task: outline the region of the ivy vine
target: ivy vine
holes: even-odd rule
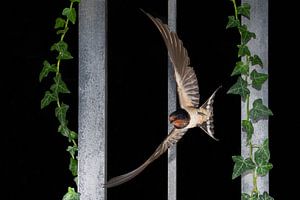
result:
[[[249,149],[250,155],[247,159],[239,155],[232,157],[234,164],[232,179],[234,179],[242,175],[247,172],[250,172],[253,176],[253,188],[250,194],[242,193],[242,200],[274,200],[266,191],[262,192],[258,190],[257,181],[259,176],[264,176],[272,169],[273,165],[269,162],[270,158],[269,143],[268,139],[265,139],[262,144],[253,144],[252,137],[255,131],[252,123],[254,123],[269,116],[273,115],[272,111],[265,105],[263,103],[262,99],[255,99],[250,110],[250,94],[249,86],[257,90],[261,90],[262,86],[268,78],[268,74],[258,72],[257,66],[263,68],[263,63],[261,59],[258,55],[252,55],[247,45],[250,40],[256,38],[255,33],[249,31],[246,25],[241,23],[239,17],[245,17],[250,19],[250,6],[248,3],[244,3],[238,7],[235,0],[229,0],[233,3],[234,11],[234,16],[229,16],[226,28],[237,28],[241,38],[241,42],[238,46],[238,58],[244,58],[237,62],[231,75],[232,76],[239,75],[236,83],[229,89],[227,93],[240,95],[242,99],[245,102],[246,118],[241,121],[242,130],[247,134],[247,142],[246,144]]]
[[[55,114],[57,118],[59,123],[58,132],[62,134],[63,136],[68,138],[69,145],[66,150],[70,155],[69,169],[73,176],[75,182],[77,186],[77,164],[78,166],[77,153],[78,149],[77,142],[77,133],[74,131],[68,128],[67,112],[70,107],[61,100],[61,94],[66,94],[70,92],[65,82],[63,81],[62,76],[60,69],[62,61],[72,59],[73,57],[68,49],[68,44],[64,40],[67,33],[69,29],[70,22],[74,25],[76,21],[76,10],[73,6],[77,3],[80,3],[80,0],[70,0],[70,6],[63,9],[62,13],[62,17],[58,17],[55,22],[55,26],[54,27],[58,36],[60,36],[58,41],[51,46],[50,50],[55,51],[57,55],[56,60],[54,64],[52,64],[46,60],[43,63],[43,67],[39,75],[39,80],[40,82],[46,77],[51,74],[53,77],[53,81],[50,89],[46,91],[44,96],[41,101],[41,109],[45,108],[53,102],[56,103]],[[63,196],[63,200],[79,200],[79,193],[72,187],[68,187],[67,193]]]

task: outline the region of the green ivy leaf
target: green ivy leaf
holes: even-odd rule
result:
[[[69,169],[71,172],[73,176],[77,176],[78,170],[78,161],[75,159],[71,157],[70,160]]]
[[[72,59],[74,57],[72,57],[70,52],[68,50],[68,45],[67,43],[63,41],[60,41],[56,43],[51,46],[50,50],[53,51],[55,50],[59,52],[59,54],[56,59],[64,59],[64,60],[68,59]]]
[[[238,47],[238,55],[239,57],[244,56],[250,56],[251,54],[249,49],[246,45],[242,44],[243,45],[237,45]]]
[[[269,195],[266,191],[261,195],[259,196],[259,200],[273,200],[275,199],[270,196]]]
[[[71,140],[76,140],[78,136],[78,134],[76,132],[72,131],[70,131],[69,138],[69,142],[73,141]]]
[[[69,187],[68,190],[68,191],[64,196],[62,200],[80,200],[79,194],[76,192],[75,192],[74,188]]]
[[[250,200],[259,200],[259,194],[257,192],[253,192],[255,193],[252,193],[249,199]]]
[[[235,27],[239,27],[240,25],[240,21],[233,16],[228,16],[228,22],[226,28],[226,29]]]
[[[246,120],[242,120],[242,127],[245,132],[246,132],[247,136],[247,144],[249,144],[249,142],[252,138],[253,132],[254,134],[254,129],[252,124],[251,121]]]
[[[265,176],[273,167],[274,166],[270,163],[266,163],[258,165],[257,169],[256,170],[258,176]]]
[[[68,127],[67,126],[67,119],[64,124],[60,124],[58,128],[58,132],[60,132],[63,136],[68,137],[69,137],[70,133],[70,131]]]
[[[46,91],[44,96],[42,100],[41,101],[41,109],[42,109],[47,106],[52,102],[57,100],[57,96],[50,92],[51,91]]]
[[[74,2],[80,3],[80,0],[70,0],[71,2],[76,3]]]
[[[241,61],[240,61],[238,62],[237,62],[233,71],[231,75],[232,76],[241,74],[245,75],[248,74],[249,70],[249,65]]]
[[[55,116],[57,117],[59,121],[62,125],[66,125],[67,124],[66,115],[67,111],[69,107],[69,106],[63,103],[62,103],[60,107],[56,107],[55,112]]]
[[[73,57],[70,52],[66,50],[67,51],[61,52],[60,52],[56,59],[59,60],[64,60],[73,59]]]
[[[268,139],[265,139],[263,143],[254,154],[254,159],[257,165],[257,167],[256,171],[259,176],[265,176],[273,167],[273,166],[270,162],[269,164],[270,155],[269,148],[269,144]]]
[[[245,159],[241,156],[232,156],[232,158],[235,163],[232,176],[232,179],[234,179],[236,178],[245,172],[249,170],[251,170],[255,168],[255,163],[249,158]]]
[[[252,81],[252,87],[258,90],[261,90],[261,88],[263,84],[268,78],[268,74],[261,73],[257,72],[255,69],[251,72],[250,77]]]
[[[230,94],[237,94],[241,95],[241,96],[243,100],[247,97],[246,96],[250,94],[250,92],[248,88],[247,87],[247,81],[244,80],[240,77],[238,77],[238,79],[236,83],[229,89],[227,93]]]
[[[61,28],[65,26],[65,20],[61,18],[57,18],[55,22],[55,27],[54,28],[56,29]]]
[[[66,151],[68,151],[72,157],[73,158],[75,158],[76,152],[78,151],[78,147],[76,146],[68,146]]]
[[[263,143],[258,149],[255,153],[254,155],[254,159],[257,164],[261,164],[268,163],[270,158],[269,146],[269,142],[268,139],[265,139]]]
[[[256,38],[256,34],[252,32],[248,31],[248,29],[246,25],[241,25],[243,26],[239,26],[238,28],[240,32],[241,36],[241,41],[243,45],[244,43],[244,45],[248,43],[252,38],[254,39]]]
[[[66,16],[68,20],[69,19],[74,25],[76,21],[76,12],[75,8],[65,8],[62,13],[62,15]]]
[[[250,4],[246,3],[243,3],[242,5],[237,8],[238,14],[244,15],[243,16],[248,18],[249,20],[250,18]]]
[[[263,104],[262,99],[256,99],[253,103],[253,107],[250,111],[250,118],[255,121],[257,121],[261,119],[267,118],[269,116],[273,115],[272,111],[266,106]]]
[[[39,81],[41,82],[43,78],[47,77],[50,72],[56,72],[57,70],[56,65],[54,64],[50,65],[50,64],[46,59],[43,63],[43,67],[42,70],[39,75]]]
[[[250,199],[250,195],[246,193],[242,193],[241,198],[243,200],[249,200]]]
[[[263,63],[261,59],[258,55],[253,55],[255,56],[251,56],[250,59],[252,65],[255,66],[253,65],[258,65],[262,67],[263,67]]]
[[[58,74],[58,75],[54,77],[54,83],[50,88],[53,92],[54,94],[58,95],[60,93],[70,93],[69,88],[68,90],[67,86],[62,79],[60,74]]]
[[[52,51],[57,50],[55,51],[62,52],[67,51],[68,47],[68,44],[67,43],[63,41],[59,41],[59,42],[53,44],[50,49]]]

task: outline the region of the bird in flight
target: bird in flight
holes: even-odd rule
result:
[[[162,36],[168,51],[169,58],[174,68],[175,78],[177,86],[177,91],[180,105],[180,109],[177,110],[169,115],[169,121],[174,127],[169,134],[157,148],[154,152],[141,166],[130,172],[111,179],[103,186],[107,188],[114,187],[124,183],[132,179],[142,172],[147,166],[162,155],[169,148],[180,140],[183,136],[190,128],[199,127],[211,137],[216,140],[217,140],[214,136],[213,113],[213,103],[215,94],[220,87],[212,94],[206,102],[199,107],[199,98],[200,98],[197,78],[193,69],[190,65],[190,62],[187,51],[176,33],[169,30],[168,26],[159,19],[154,17],[142,10],[151,20],[155,24]]]

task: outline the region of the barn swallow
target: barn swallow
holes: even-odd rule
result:
[[[169,58],[174,68],[175,78],[177,86],[177,91],[180,105],[180,109],[177,110],[169,115],[169,121],[174,127],[169,134],[150,157],[140,166],[134,170],[128,173],[110,179],[104,186],[107,188],[114,187],[124,183],[132,179],[142,172],[147,166],[162,155],[169,148],[180,140],[183,136],[190,128],[199,127],[211,137],[216,140],[218,140],[214,137],[213,114],[213,103],[215,94],[220,87],[215,91],[203,105],[199,107],[199,97],[200,99],[197,77],[192,67],[190,67],[190,62],[187,51],[176,33],[170,31],[167,25],[163,23],[160,19],[152,17],[152,16],[142,10],[151,20],[155,24],[162,36],[168,51]]]

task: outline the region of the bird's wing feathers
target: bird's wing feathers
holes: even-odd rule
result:
[[[185,133],[186,133],[187,129],[179,129],[173,128],[173,129],[163,142],[159,145],[153,154],[140,166],[134,170],[130,172],[113,178],[108,181],[104,186],[104,187],[108,188],[112,187],[117,186],[128,181],[132,179],[142,172],[145,168],[155,160],[160,157],[163,153],[167,151],[167,149],[180,140]]]
[[[151,15],[143,11],[154,23],[159,30],[162,36],[164,41],[167,48],[169,57],[174,67],[175,77],[177,84],[178,94],[181,108],[192,107],[199,107],[199,91],[197,78],[193,69],[190,65],[190,60],[186,49],[176,33],[170,31],[167,25],[163,23],[160,19],[152,17]]]

